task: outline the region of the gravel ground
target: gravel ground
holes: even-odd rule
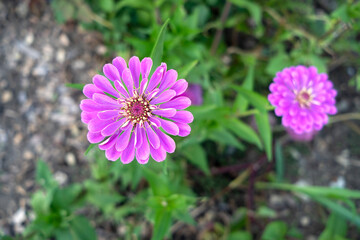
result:
[[[56,178],[64,184],[81,179],[82,173],[87,171],[87,165],[83,156],[84,151],[88,145],[83,125],[80,121],[80,114],[79,103],[81,96],[80,91],[67,88],[64,83],[88,83],[97,70],[103,65],[104,46],[100,44],[99,37],[95,34],[85,32],[71,23],[62,26],[54,22],[49,6],[44,1],[36,1],[36,6],[32,8],[32,1],[0,1],[0,8],[0,93],[0,228],[6,233],[12,233],[22,231],[29,203],[29,197],[34,190],[34,172],[36,160],[41,159],[49,163],[54,170]]]

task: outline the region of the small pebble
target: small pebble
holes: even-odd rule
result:
[[[65,57],[66,53],[64,49],[59,49],[57,52],[56,56],[56,60],[60,63],[64,63],[65,59]]]
[[[54,173],[54,178],[58,183],[59,185],[63,185],[67,182],[68,178],[67,174],[63,173],[65,172],[58,171]]]
[[[61,44],[64,46],[69,46],[70,41],[69,40],[69,39],[66,34],[61,34],[59,38],[60,45]]]
[[[66,163],[70,166],[74,166],[76,163],[76,159],[74,154],[72,153],[67,153],[65,157],[65,159]]]
[[[5,103],[10,102],[8,101],[12,100],[13,96],[12,92],[8,90],[6,90],[2,93],[1,100],[4,104]]]

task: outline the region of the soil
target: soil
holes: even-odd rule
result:
[[[22,232],[31,212],[29,208],[29,199],[35,189],[34,174],[36,161],[40,158],[49,164],[59,182],[65,185],[74,182],[80,181],[88,175],[88,164],[83,154],[88,145],[86,138],[86,126],[80,122],[79,102],[83,97],[80,91],[65,87],[65,83],[89,83],[92,77],[105,63],[104,53],[107,49],[102,45],[101,38],[97,33],[85,32],[77,25],[70,22],[65,25],[60,25],[55,22],[48,3],[41,0],[25,0],[23,1],[0,1],[0,8],[0,144],[0,232],[11,235]],[[360,127],[356,121],[344,121],[329,125],[315,137],[313,141],[308,143],[296,143],[285,138],[282,146],[285,162],[285,178],[299,184],[346,187],[352,189],[358,189],[360,185],[358,174],[360,170],[360,151],[358,145],[360,141]],[[317,239],[324,227],[324,211],[317,204],[285,192],[271,191],[263,191],[254,197],[267,200],[263,203],[277,212],[277,219],[285,220],[302,231],[306,239]],[[186,227],[178,235],[190,240],[190,234],[196,234],[200,240],[205,230],[214,227],[208,223],[216,221],[227,223],[233,212],[230,208],[239,206],[239,202],[235,203],[233,198],[239,199],[242,205],[247,201],[241,198],[246,191],[233,190],[218,200],[211,202],[210,206],[199,205],[197,209],[201,212],[197,218],[203,228]],[[330,71],[330,78],[338,90],[337,105],[339,113],[356,112],[360,111],[360,97],[353,87],[349,86],[349,79],[353,77],[356,69],[342,65]],[[106,233],[104,229],[97,229],[100,235],[116,237],[116,233]],[[348,239],[356,239],[360,237],[356,231],[351,231]],[[178,225],[173,227],[173,232],[180,231]],[[32,7],[32,2],[36,2],[36,7]],[[224,204],[225,197],[229,202]],[[207,207],[212,211],[206,212]]]

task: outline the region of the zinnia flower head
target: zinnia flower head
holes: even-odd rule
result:
[[[152,65],[152,58],[145,58],[140,62],[139,58],[135,56],[129,60],[129,67],[123,58],[119,57],[114,58],[111,64],[104,64],[103,71],[106,76],[94,75],[92,84],[85,85],[83,92],[88,99],[82,100],[80,106],[82,111],[81,118],[84,123],[88,124],[88,131],[87,137],[90,143],[100,143],[99,148],[104,151],[107,159],[114,161],[120,158],[123,163],[130,163],[135,157],[139,163],[144,164],[148,162],[150,154],[155,161],[163,161],[166,157],[166,152],[171,153],[175,151],[175,141],[165,133],[173,135],[186,136],[192,131],[189,125],[193,120],[193,115],[184,109],[191,105],[190,98],[180,95],[187,89],[188,83],[183,79],[177,80],[178,74],[174,69],[167,70],[167,65],[163,63],[149,76]]]
[[[318,132],[319,131],[314,130],[309,132],[305,132],[301,134],[296,134],[294,130],[290,128],[286,128],[286,130],[292,140],[299,142],[307,142],[311,141]]]
[[[328,114],[336,114],[337,110],[335,106],[335,98],[337,94],[336,90],[334,90],[332,82],[328,80],[327,74],[323,73],[318,74],[316,67],[295,66],[283,69],[282,71],[277,73],[273,83],[269,87],[271,92],[268,97],[268,99],[273,106],[275,106],[275,114],[278,116],[282,116],[282,123],[286,128],[290,128],[297,134],[309,133],[313,131],[319,131],[324,125],[328,123]]]

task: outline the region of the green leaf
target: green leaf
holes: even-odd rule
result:
[[[241,121],[242,120],[236,119],[223,119],[222,124],[224,126],[234,133],[235,134],[240,138],[250,143],[252,143],[256,145],[259,149],[262,149],[262,144],[260,139],[254,130],[246,124]]]
[[[312,199],[318,202],[329,209],[333,212],[337,214],[345,219],[349,220],[352,223],[358,227],[360,227],[360,216],[356,213],[353,212],[339,204],[329,199],[318,195],[312,194],[308,194]]]
[[[198,144],[192,144],[184,147],[182,151],[189,161],[193,164],[201,169],[206,175],[210,175],[210,169],[209,171],[208,161],[206,155],[206,153],[202,147]]]
[[[147,168],[144,167],[143,170],[144,176],[149,183],[153,193],[156,196],[169,196],[171,193],[168,183],[169,182],[165,179],[164,175],[160,174],[160,175]]]
[[[340,238],[345,239],[345,238],[347,231],[347,222],[344,218],[333,212],[332,212],[329,218],[328,218],[325,230],[322,233],[319,238],[319,240],[340,240]]]
[[[242,85],[243,88],[251,91],[252,89],[253,91],[254,80],[254,76],[256,61],[251,62],[251,60],[248,61],[250,61],[250,65],[248,67],[248,71],[245,79]],[[248,107],[248,101],[240,94],[239,93],[235,100],[234,107],[234,111],[244,112]]]
[[[179,77],[177,78],[181,79],[185,79],[191,70],[197,65],[198,61],[199,60],[195,60],[187,64],[179,70]]]
[[[265,147],[265,151],[267,156],[269,160],[272,160],[272,134],[270,125],[269,120],[268,113],[266,112],[264,113],[255,114],[255,118],[259,131],[261,137],[263,141]]]
[[[272,57],[268,63],[268,64],[265,70],[270,76],[275,76],[275,74],[283,69],[292,65],[291,61],[289,57],[286,53],[280,52],[277,55]]]
[[[38,160],[36,168],[36,179],[37,183],[43,187],[48,190],[51,190],[58,186],[57,182],[54,179],[50,170],[45,162],[41,160]]]
[[[265,206],[261,206],[257,209],[256,214],[259,217],[271,218],[275,218],[277,215],[276,211],[275,211],[272,209]]]
[[[49,211],[50,206],[52,199],[53,195],[49,192],[45,193],[41,191],[38,191],[34,193],[31,198],[31,205],[37,215],[37,216],[46,215]]]
[[[163,240],[165,236],[170,228],[171,224],[171,212],[170,212],[165,209],[161,209],[156,212],[155,219],[153,234],[153,235],[151,239],[154,240]]]
[[[86,84],[76,83],[66,83],[65,86],[71,88],[81,90],[83,90],[83,88],[85,85]]]
[[[102,1],[97,1],[98,4],[101,9],[106,12],[113,12],[114,10],[114,1],[112,0],[100,0]]]
[[[63,209],[70,210],[73,205],[77,199],[80,195],[80,194],[83,189],[80,184],[74,184],[67,187],[61,189],[57,189],[54,193],[53,201],[52,206],[59,209]]]
[[[255,107],[257,109],[262,112],[267,112],[267,107],[269,104],[268,100],[263,96],[257,93],[235,85],[231,85],[232,89],[233,88],[240,94],[249,101],[249,103]]]
[[[70,221],[69,222],[69,226],[71,234],[74,240],[81,240],[85,239],[90,240],[95,240],[97,239],[95,230],[91,225],[89,221],[84,217],[80,216],[76,216]]]
[[[152,58],[153,62],[153,66],[155,66],[152,70],[150,75],[153,73],[156,68],[156,67],[160,65],[163,53],[164,44],[166,31],[168,23],[169,23],[169,19],[167,19],[164,24],[163,24],[159,33],[157,37],[157,39],[151,53],[150,57]]]
[[[94,143],[90,144],[86,151],[85,151],[84,155],[86,156],[95,145],[96,147],[96,144],[92,144]]]
[[[219,127],[215,129],[210,131],[209,138],[216,142],[223,143],[223,144],[232,146],[236,147],[241,150],[245,150],[245,146],[238,141],[231,133],[224,128],[220,127]]]
[[[252,240],[252,236],[249,232],[243,231],[238,231],[230,233],[228,237],[227,236],[227,240]]]
[[[284,222],[280,221],[276,221],[269,223],[266,227],[264,232],[261,238],[263,240],[285,240],[285,236],[287,231],[287,226]]]

